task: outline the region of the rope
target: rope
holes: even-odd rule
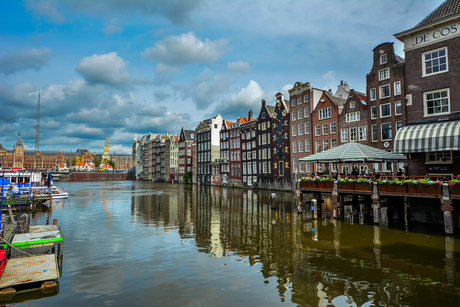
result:
[[[12,248],[31,257],[35,256],[35,255],[28,253],[17,248],[13,246],[2,237],[0,235],[0,238],[1,240]]]

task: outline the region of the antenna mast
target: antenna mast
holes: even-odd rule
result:
[[[35,149],[34,165],[34,169],[36,169],[36,160],[37,154],[39,150],[40,131],[40,84],[39,86],[38,105],[37,118],[37,122],[35,126],[34,127],[36,130]]]

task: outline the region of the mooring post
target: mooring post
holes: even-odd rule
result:
[[[296,199],[297,211],[300,215],[301,214],[303,213],[302,202],[302,196],[301,198],[302,194],[301,191],[297,189],[296,192]]]
[[[449,188],[447,183],[444,183],[442,186],[441,211],[442,210],[444,214],[444,223],[445,233],[448,234],[453,234],[454,232],[454,225],[452,212],[453,210],[452,204],[452,200],[450,197],[450,193]]]
[[[275,200],[276,195],[277,194],[273,193],[271,194],[272,202],[271,208],[273,209],[276,209]]]
[[[409,226],[410,218],[409,214],[410,202],[410,198],[408,197],[404,197],[404,216],[405,228],[406,232],[409,231]]]
[[[312,199],[311,202],[312,218],[313,219],[317,219],[317,201],[316,199]]]
[[[373,220],[375,224],[379,223],[380,221],[380,207],[378,190],[378,186],[376,182],[374,182],[373,185],[372,197],[373,203],[372,201],[373,213]]]
[[[453,285],[455,284],[455,274],[456,270],[455,270],[454,249],[455,251],[454,242],[454,238],[450,236],[446,236],[445,239],[445,254],[446,256],[444,260],[445,261],[445,265],[444,269],[446,276],[446,280],[448,284]]]
[[[333,182],[332,200],[331,208],[330,221],[332,222],[336,216],[336,212],[338,207],[338,186],[338,182],[337,180]]]

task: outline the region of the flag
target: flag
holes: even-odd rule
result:
[[[65,187],[61,190],[65,190],[67,188]]]

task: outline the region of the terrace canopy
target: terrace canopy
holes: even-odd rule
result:
[[[300,162],[310,162],[325,163],[332,162],[336,163],[359,162],[404,162],[409,160],[405,156],[382,150],[358,143],[354,142],[351,142],[316,154],[315,154],[299,159]]]

